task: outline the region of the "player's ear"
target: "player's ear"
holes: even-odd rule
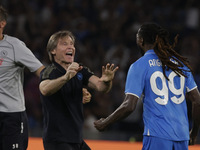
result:
[[[56,53],[56,49],[53,49],[51,52],[52,55],[55,55]]]
[[[4,28],[6,25],[6,21],[4,20],[2,21],[0,21],[0,28]]]

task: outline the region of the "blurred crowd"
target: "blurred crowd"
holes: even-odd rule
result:
[[[179,42],[177,46],[177,51],[188,58],[192,67],[196,82],[200,88],[200,15],[200,1],[194,0],[164,0],[160,1],[156,0],[70,0],[0,0],[0,3],[9,11],[9,17],[5,33],[20,39],[29,47],[38,59],[45,65],[49,63],[48,56],[46,50],[47,41],[52,34],[60,30],[69,30],[73,32],[76,37],[76,61],[81,63],[89,68],[98,75],[101,76],[101,67],[107,63],[113,63],[120,67],[115,76],[112,90],[107,94],[97,93],[89,89],[92,94],[92,99],[90,103],[84,105],[85,123],[84,129],[96,132],[93,126],[93,121],[101,117],[105,117],[118,107],[124,98],[124,91],[127,71],[130,65],[141,56],[136,44],[136,33],[141,24],[145,22],[155,22],[168,29],[171,34],[171,42],[178,33],[179,37]],[[28,113],[30,129],[42,129],[42,119],[43,119],[40,99],[38,87],[39,79],[28,71],[26,71],[24,85],[27,113]],[[140,101],[135,112],[126,119],[112,126],[107,130],[116,131],[123,131],[132,134],[137,133],[142,134],[143,127],[142,116],[142,102]],[[189,109],[192,107],[188,104]],[[189,116],[191,117],[190,109]]]

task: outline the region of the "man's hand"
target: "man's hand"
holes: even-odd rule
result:
[[[106,119],[104,118],[102,118],[94,122],[94,126],[97,130],[101,131],[104,131],[107,127],[105,124],[104,120]]]
[[[79,63],[73,62],[72,62],[68,68],[67,68],[65,76],[66,76],[66,80],[70,80],[72,78],[76,75],[78,71],[80,71],[83,67],[78,64]]]
[[[83,88],[83,104],[87,103],[91,101],[91,95],[89,91],[85,88]]]
[[[120,67],[115,67],[114,69],[114,64],[110,65],[109,62],[106,66],[102,66],[102,78],[101,76],[100,81],[107,82],[113,81],[112,80],[114,77],[115,73],[119,68]]]

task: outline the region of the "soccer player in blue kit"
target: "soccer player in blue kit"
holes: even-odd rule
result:
[[[134,111],[138,100],[144,94],[143,103],[143,119],[144,123],[143,144],[143,150],[155,150],[159,149],[166,150],[188,150],[189,140],[191,145],[193,145],[197,136],[200,122],[200,95],[195,82],[189,65],[187,59],[175,52],[174,48],[177,41],[177,37],[175,38],[175,42],[172,46],[169,41],[169,32],[159,25],[152,23],[146,23],[141,26],[136,36],[137,44],[143,53],[143,56],[129,67],[125,89],[125,98],[122,104],[110,115],[106,118],[102,118],[94,122],[94,126],[100,131],[105,130],[109,125],[126,117]],[[187,111],[186,94],[192,103],[192,112],[193,126],[189,134],[189,127]]]

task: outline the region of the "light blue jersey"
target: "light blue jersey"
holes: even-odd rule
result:
[[[166,70],[166,74],[169,80],[169,81],[165,78],[162,69],[162,64],[153,50],[148,50],[143,57],[142,57],[130,66],[127,77],[125,92],[127,94],[131,94],[139,97],[144,93],[143,106],[143,118],[145,127],[143,135],[152,136],[170,140],[177,141],[189,140],[189,128],[187,112],[187,107],[185,97],[186,92],[188,92],[198,87],[197,86],[192,76],[191,72],[186,72],[187,78],[178,76],[171,70]],[[189,70],[186,66],[184,69]],[[175,63],[177,62],[171,60]]]

